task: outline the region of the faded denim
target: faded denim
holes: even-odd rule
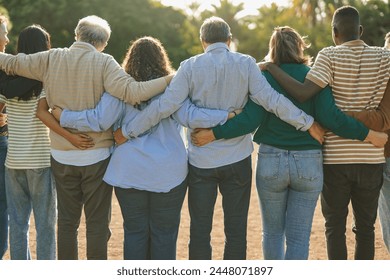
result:
[[[10,231],[10,255],[12,260],[29,260],[31,257],[29,246],[29,223],[31,212],[33,212],[35,221],[37,246],[36,251],[38,260],[52,260],[56,258],[56,243],[55,236],[56,214],[56,194],[53,182],[50,168],[30,169],[12,169],[6,168],[5,172]]]
[[[264,259],[269,260],[304,260],[308,259],[310,235],[312,226],[312,222],[315,209],[323,184],[322,157],[322,150],[316,150],[288,151],[263,144],[259,146],[256,180],[261,212],[263,233],[262,242]]]
[[[379,207],[378,205],[379,212],[379,216],[380,220],[383,239],[387,249],[390,254],[390,158],[386,158],[386,164],[384,168],[383,177],[383,183],[380,194],[379,199]]]

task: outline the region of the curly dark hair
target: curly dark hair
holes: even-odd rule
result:
[[[146,81],[157,78],[165,76],[172,73],[174,71],[172,67],[166,51],[161,42],[157,39],[152,37],[147,36],[138,39],[133,42],[130,47],[122,64],[122,66],[126,72],[132,76],[135,80],[140,81]]]

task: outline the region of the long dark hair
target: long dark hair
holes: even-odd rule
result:
[[[45,29],[38,25],[31,25],[22,30],[19,35],[17,47],[17,53],[31,54],[43,51],[47,51],[51,48],[50,37],[49,33]],[[43,86],[41,82],[35,86],[28,92],[19,98],[19,100],[30,100],[34,96],[38,96],[42,93]]]
[[[155,38],[151,37],[142,37],[133,42],[130,47],[122,64],[122,66],[126,72],[130,74],[135,80],[140,81],[147,81],[156,78],[162,77],[167,75],[173,72],[172,66],[165,49],[159,40]]]

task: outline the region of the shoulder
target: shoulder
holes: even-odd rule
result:
[[[331,56],[331,55],[341,51],[341,48],[339,47],[333,46],[329,46],[324,48],[319,51],[317,56]]]
[[[230,52],[229,54],[231,58],[235,61],[239,63],[242,63],[250,65],[252,64],[256,64],[256,59],[251,56],[250,55],[237,52]]]

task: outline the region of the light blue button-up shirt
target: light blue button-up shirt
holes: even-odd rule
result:
[[[211,127],[223,123],[227,120],[228,112],[224,110],[214,110],[197,108],[187,99],[184,103],[183,107],[170,117],[164,119],[142,136],[129,140],[125,143],[114,148],[110,161],[103,179],[109,184],[115,187],[132,188],[154,192],[168,192],[173,188],[179,185],[186,178],[188,170],[188,163],[187,152],[181,134],[183,128],[180,124],[193,128],[200,127]],[[114,125],[114,129],[122,124],[132,122],[135,117],[142,112],[130,105],[124,103],[109,94],[105,93],[95,109],[80,111],[74,111],[64,110],[61,116],[60,123],[63,127],[73,128],[82,131],[103,131]]]
[[[125,125],[122,130],[125,137],[137,137],[164,118],[170,115],[178,109],[188,97],[197,106],[207,108],[221,109],[230,111],[239,108],[243,108],[249,97],[256,103],[262,106],[267,110],[275,114],[280,118],[300,130],[308,130],[315,119],[306,114],[285,97],[274,90],[265,79],[253,58],[247,55],[231,52],[225,43],[216,43],[208,46],[204,53],[190,58],[182,62],[175,76],[163,95],[154,101],[138,115],[135,117],[134,121]],[[247,135],[227,140],[223,139],[215,141],[202,147],[193,146],[189,140],[189,162],[193,165],[200,168],[213,168],[233,163],[241,160],[250,155],[253,150],[251,135]]]

